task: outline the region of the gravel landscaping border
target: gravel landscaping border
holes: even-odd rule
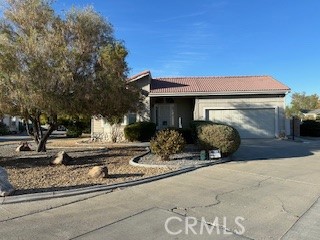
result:
[[[55,198],[67,197],[97,192],[101,192],[110,193],[116,189],[120,189],[130,187],[155,181],[189,172],[196,170],[200,168],[225,163],[231,160],[227,158],[223,158],[218,161],[213,161],[210,163],[205,163],[197,165],[187,167],[183,167],[177,170],[158,175],[153,176],[131,181],[119,183],[108,185],[98,185],[86,187],[83,187],[75,189],[54,191],[50,192],[35,193],[29,194],[8,196],[0,198],[0,205],[9,204],[14,204],[24,202],[43,200]],[[131,159],[130,162],[141,157],[140,156],[148,153],[144,153]]]
[[[97,192],[104,192],[106,193],[114,191],[116,189],[128,187],[150,182],[177,175],[198,169],[199,168],[222,163],[229,161],[231,159],[223,159],[211,161],[203,161],[197,160],[199,152],[197,153],[190,151],[190,149],[183,153],[173,155],[174,160],[166,162],[161,161],[155,155],[151,154],[149,148],[145,148],[145,151],[134,157],[127,161],[128,166],[131,165],[136,167],[164,169],[158,172],[158,174],[146,176],[147,177],[136,179],[132,179],[122,182],[110,184],[106,184],[102,183],[98,185],[88,186],[79,186],[78,188],[62,189],[53,189],[43,192],[27,193],[19,195],[13,195],[0,198],[0,204],[10,204],[22,202],[34,201],[55,198],[65,197],[78,195]],[[61,148],[71,149],[76,152],[81,151],[80,147],[67,147],[51,146],[49,151],[45,153],[27,152],[18,157],[16,152],[12,151],[12,146],[1,146],[9,150],[8,155],[17,159],[22,158],[32,158],[37,161],[38,158],[48,157]],[[92,146],[91,147],[87,146],[86,149],[96,152],[104,151],[109,152],[104,145],[104,147]],[[141,163],[146,160],[149,161],[148,164]],[[129,147],[134,147],[131,143]],[[87,158],[91,155],[87,153]],[[11,151],[7,148],[10,147]]]

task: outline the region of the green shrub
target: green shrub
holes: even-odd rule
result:
[[[91,131],[91,118],[75,116],[61,116],[60,118],[59,116],[58,122],[60,129],[63,129],[64,126],[68,131],[70,128],[70,133],[72,136],[74,132],[78,132],[78,135],[81,130],[81,132],[80,136],[83,133],[90,133]]]
[[[154,138],[150,141],[150,147],[152,152],[160,156],[162,161],[163,160],[165,161],[169,160],[170,155],[181,152],[184,149],[185,145],[185,141],[182,135],[178,131],[172,130],[166,129],[168,130],[163,130],[158,132]]]
[[[201,126],[198,130],[198,142],[200,146],[201,147],[207,150],[219,148],[223,156],[227,156],[232,154],[239,148],[241,141],[240,136],[237,130],[231,126],[218,124],[213,124],[215,125],[205,125]]]
[[[69,126],[66,133],[66,136],[72,138],[76,138],[81,136],[82,134],[82,129],[79,127],[75,125],[71,126]]]
[[[9,134],[9,128],[4,123],[0,122],[0,135],[5,135]]]
[[[142,142],[146,141],[150,141],[150,140],[154,135],[156,131],[156,124],[151,122],[137,122],[126,126],[124,129],[125,138],[129,141],[133,142],[134,141],[142,141]]]

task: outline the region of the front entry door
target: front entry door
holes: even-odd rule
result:
[[[158,129],[162,129],[170,127],[174,127],[174,104],[156,104],[155,107],[155,114],[156,124]]]

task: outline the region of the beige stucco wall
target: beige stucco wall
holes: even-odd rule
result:
[[[19,130],[19,122],[21,122],[21,121],[20,117],[16,116],[12,116],[5,114],[4,115],[2,121],[4,124],[8,126],[9,130],[10,131],[14,132],[14,131],[18,132]]]
[[[111,142],[112,140],[112,136],[117,135],[117,142],[122,142],[126,141],[124,137],[124,128],[127,124],[127,116],[124,116],[124,123],[116,126],[112,126],[103,118],[97,118],[99,119],[93,117],[91,121],[91,138],[94,140],[104,141]],[[150,76],[145,77],[140,79],[131,84],[136,84],[137,87],[142,90],[142,93],[144,96],[142,103],[143,107],[137,114],[137,121],[150,121],[150,98],[148,95],[150,91]]]
[[[149,95],[150,89],[150,82],[151,80],[149,76],[147,76],[134,82],[138,88],[142,90],[142,94],[144,97],[142,102],[143,106],[142,110],[138,113],[137,120],[138,121],[150,121],[150,99]]]
[[[103,118],[97,118],[93,117],[91,120],[91,139],[95,141],[101,141],[112,142],[112,138],[114,137],[116,138],[116,142],[122,142],[126,141],[124,135],[124,129],[125,125],[123,124],[116,125],[112,126]]]
[[[261,97],[241,96],[236,96],[232,97],[225,97],[221,98],[217,97],[213,98],[196,98],[195,102],[194,117],[195,120],[205,120],[205,113],[206,109],[225,109],[248,108],[274,108],[277,116],[278,124],[278,133],[284,131],[285,131],[285,114],[284,110],[285,106],[285,98],[282,96],[271,96],[273,97],[265,96]]]

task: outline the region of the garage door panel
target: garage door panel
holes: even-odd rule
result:
[[[208,119],[214,122],[227,124],[232,126],[236,128],[242,138],[273,138],[275,135],[275,113],[274,109],[218,109],[220,110],[214,109],[210,110],[207,110],[207,119]]]

